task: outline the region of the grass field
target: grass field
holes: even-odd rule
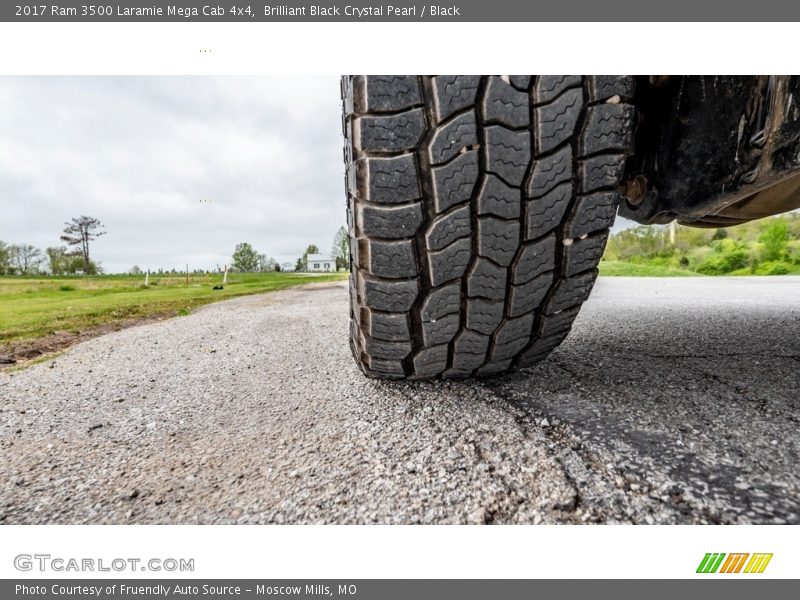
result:
[[[347,277],[345,273],[314,274],[264,273],[229,274],[228,281],[223,290],[212,290],[213,286],[221,283],[222,276],[190,276],[188,286],[184,275],[151,275],[149,287],[144,288],[144,276],[50,277],[0,277],[0,350],[11,343],[67,333],[78,333],[110,323],[140,319],[156,316],[174,316],[187,314],[197,307],[215,301],[238,296],[279,290],[303,284],[342,280]]]

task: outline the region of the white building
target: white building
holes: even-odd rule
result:
[[[285,262],[281,264],[281,271],[284,272],[293,272],[295,269],[295,265],[289,262]]]
[[[328,255],[314,254],[309,254],[307,257],[307,271],[312,272],[332,272],[336,271],[336,262],[334,258]]]

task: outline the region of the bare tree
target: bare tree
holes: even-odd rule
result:
[[[5,275],[10,273],[12,269],[10,251],[10,247],[4,242],[0,240],[0,275]]]
[[[266,256],[265,254],[259,254],[258,259],[258,268],[260,272],[271,272],[276,270],[277,262],[275,258]]]
[[[43,259],[41,251],[32,245],[24,244],[22,245],[13,245],[9,247],[11,261],[15,268],[20,274],[25,275],[30,274],[41,263]]]
[[[107,233],[100,229],[104,227],[98,219],[86,216],[71,219],[71,222],[65,223],[65,228],[63,234],[60,239],[65,242],[70,246],[76,247],[76,252],[83,257],[84,265],[84,272],[89,273],[91,269],[91,264],[89,254],[89,244],[99,237]]]
[[[336,268],[339,269],[347,268],[349,264],[349,237],[347,229],[341,226],[335,235],[331,253],[336,261]]]

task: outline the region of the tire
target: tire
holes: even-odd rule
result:
[[[346,76],[342,81],[345,176],[351,249],[351,350],[361,370],[370,377],[422,379],[495,375],[533,364],[547,356],[567,335],[582,303],[587,299],[597,275],[597,267],[616,214],[626,157],[632,152],[635,109],[632,103],[634,78],[611,76],[424,76]]]

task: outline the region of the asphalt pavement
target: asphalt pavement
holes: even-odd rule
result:
[[[86,341],[50,361],[0,374],[0,523],[800,523],[800,277],[756,278],[601,278],[565,343],[543,363],[510,376],[481,381],[385,382],[363,378],[347,349],[347,290],[340,285],[323,284],[212,304],[188,316],[135,327]]]

